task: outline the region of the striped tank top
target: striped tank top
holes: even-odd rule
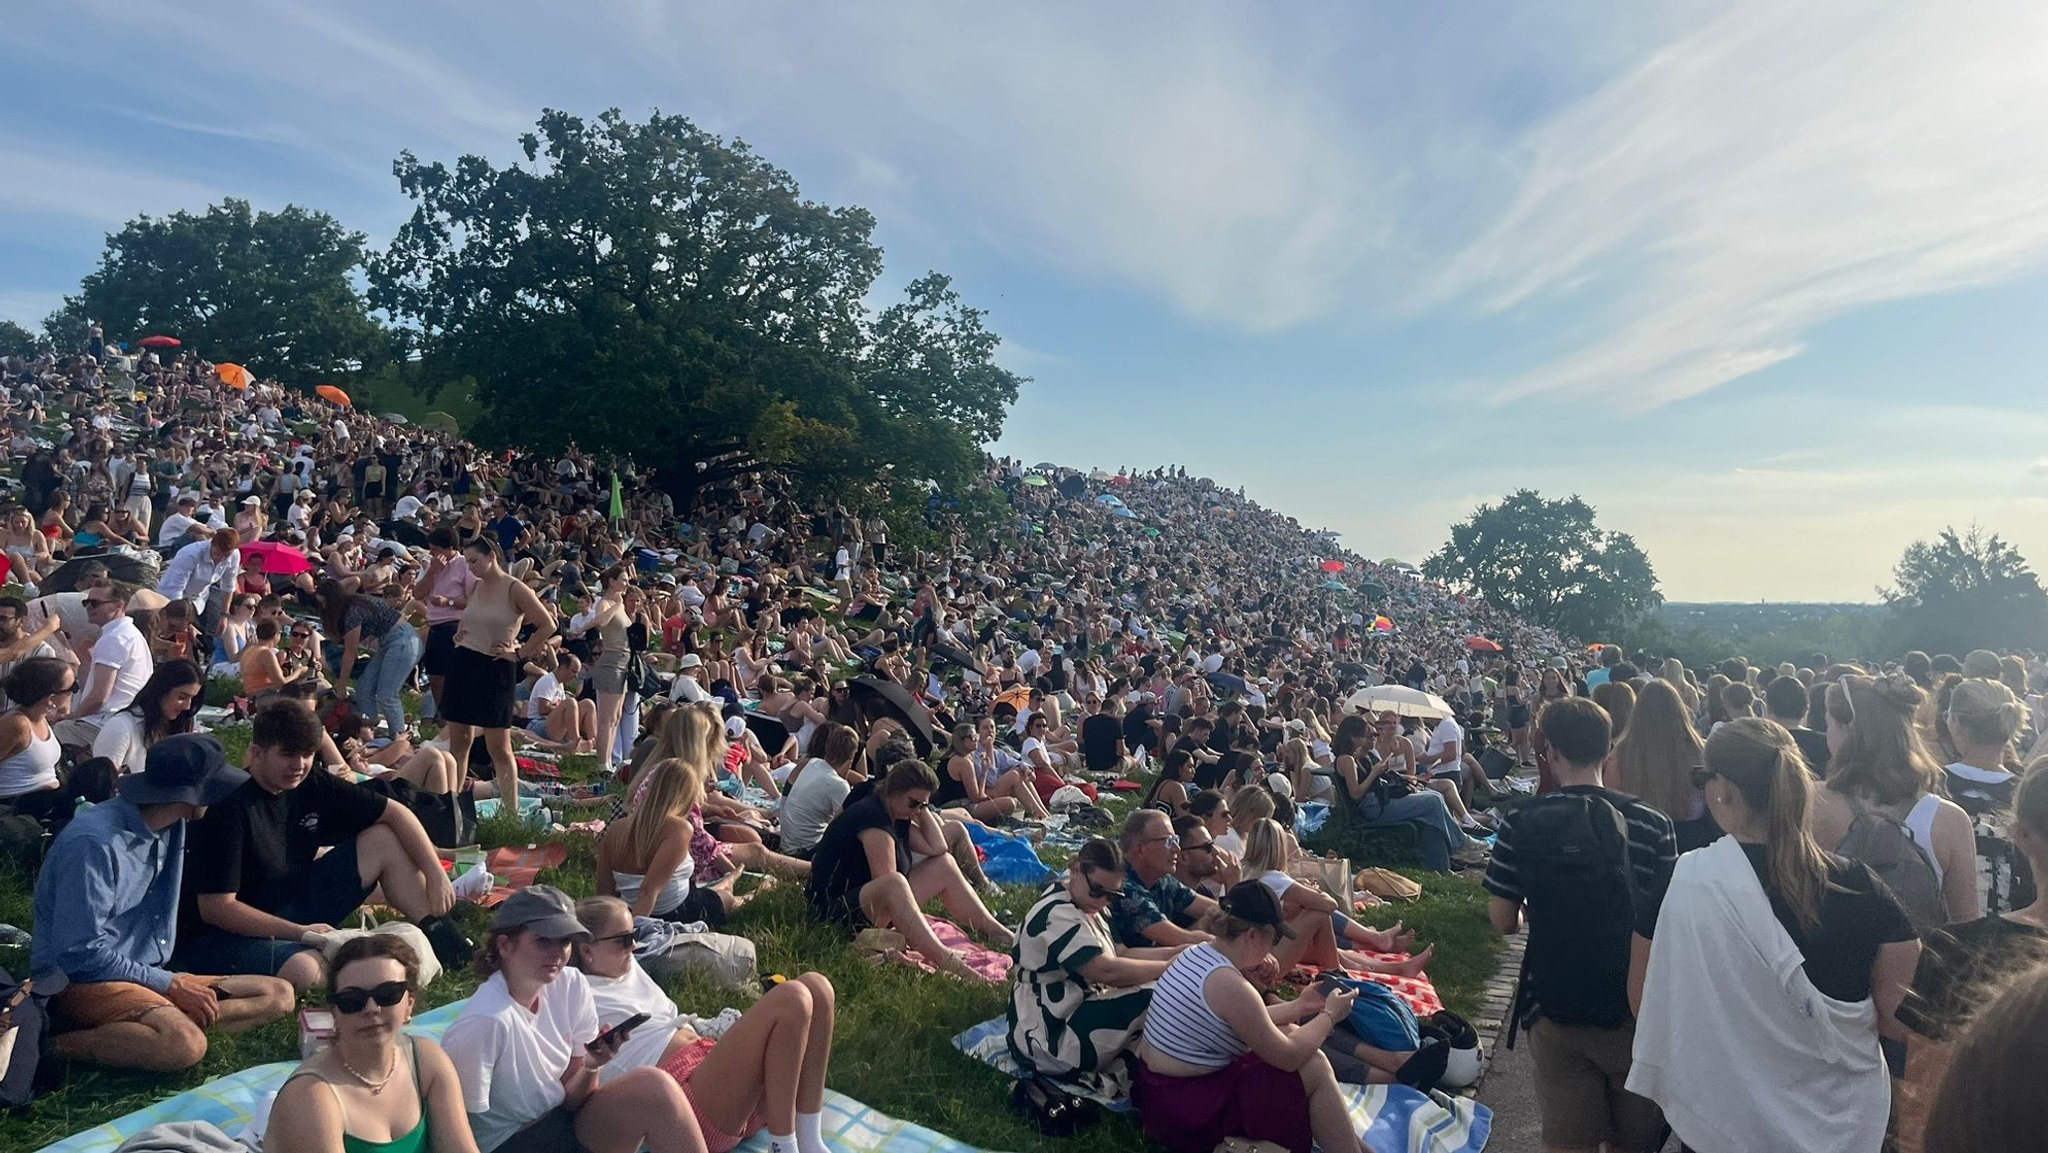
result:
[[[1220,968],[1231,968],[1233,963],[1207,942],[1182,951],[1157,983],[1148,1013],[1144,1033],[1146,1042],[1161,1054],[1203,1069],[1221,1069],[1249,1050],[1247,1044],[1208,1006],[1203,989],[1209,975]]]

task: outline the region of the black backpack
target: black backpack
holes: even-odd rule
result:
[[[1947,921],[1942,883],[1929,855],[1903,823],[1889,816],[1851,805],[1854,813],[1848,832],[1834,850],[1836,855],[1865,864],[1896,898],[1916,930],[1923,934]]]
[[[1638,897],[1629,855],[1626,820],[1614,802],[1601,795],[1557,792],[1526,804],[1513,814],[1511,832],[1513,860],[1527,915],[1527,941],[1516,1001],[1518,1018],[1532,997],[1541,1015],[1561,1024],[1616,1029],[1632,1021],[1626,991]]]

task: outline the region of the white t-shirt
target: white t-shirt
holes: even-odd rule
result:
[[[131,710],[124,709],[107,717],[95,738],[92,747],[92,756],[106,757],[114,763],[118,774],[123,775],[141,772],[145,768],[147,751],[141,715]]]
[[[1261,874],[1257,879],[1272,891],[1276,897],[1283,897],[1296,881],[1283,871],[1273,870]]]
[[[779,813],[782,847],[785,852],[813,848],[830,822],[840,811],[851,789],[850,784],[822,759],[814,758],[807,763],[785,795]]]
[[[494,974],[477,990],[441,1040],[461,1080],[464,1104],[478,1148],[488,1153],[529,1123],[563,1102],[564,1092],[560,1079],[572,1056],[601,1031],[599,1013],[583,973],[567,967],[541,991],[537,1013],[511,1000],[502,974]]]
[[[197,519],[181,512],[174,511],[167,515],[159,528],[157,542],[158,546],[167,546],[180,542],[193,527],[200,523]]]
[[[395,515],[399,520],[408,520],[419,514],[425,503],[412,494],[408,494],[400,498],[396,506]]]
[[[698,682],[693,674],[686,671],[676,676],[671,685],[669,696],[672,701],[681,701],[691,703],[703,703],[712,699],[710,695]]]
[[[1439,755],[1450,746],[1462,742],[1462,731],[1454,719],[1447,717],[1438,723],[1431,733],[1424,754],[1424,760],[1428,760]],[[1461,767],[1460,762],[1453,762],[1449,764],[1431,765],[1430,773],[1448,773]]]
[[[146,640],[131,619],[123,615],[104,627],[92,650],[92,663],[95,667],[106,666],[115,670],[115,681],[102,708],[103,713],[115,712],[128,708],[153,671],[153,660]]]
[[[527,716],[529,720],[538,720],[544,717],[541,707],[542,703],[553,702],[560,703],[567,695],[556,673],[551,671],[543,675],[535,684],[530,693],[527,705]]]

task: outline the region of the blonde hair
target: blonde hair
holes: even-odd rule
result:
[[[1765,844],[1769,887],[1808,934],[1818,926],[1822,896],[1827,884],[1827,856],[1814,838],[1810,827],[1811,779],[1794,737],[1778,723],[1760,718],[1742,718],[1723,725],[1705,742],[1705,768],[1734,787],[1750,810],[1766,817]]]
[[[2027,709],[2002,682],[1979,679],[1965,679],[1954,685],[1944,715],[1951,730],[1976,744],[1990,746],[2002,746],[2011,742],[2027,721]]]
[[[686,813],[702,799],[704,777],[700,767],[683,758],[671,757],[657,762],[653,765],[637,807],[627,819],[630,823],[628,843],[635,860],[644,864],[651,860],[661,841],[664,823],[668,818]]]
[[[1309,746],[1305,740],[1297,737],[1283,741],[1277,748],[1277,761],[1281,771],[1290,775],[1306,766],[1309,758]]]
[[[1275,811],[1274,799],[1271,793],[1262,787],[1252,786],[1238,790],[1232,800],[1233,825],[1271,818]]]
[[[1676,821],[1690,818],[1694,798],[1690,771],[1701,763],[1704,744],[1676,687],[1660,678],[1647,684],[1634,704],[1628,727],[1615,749],[1615,786]]]
[[[1828,786],[1838,794],[1854,795],[1876,805],[1894,805],[1911,801],[1937,787],[1943,772],[1929,752],[1914,718],[1926,694],[1902,672],[1878,678],[1846,675],[1828,690],[1826,707],[1830,718],[1847,725],[1847,737],[1828,762]]]
[[[1289,860],[1288,838],[1278,822],[1270,819],[1260,819],[1251,825],[1244,836],[1245,848],[1242,864],[1246,875],[1251,876],[1271,871],[1285,871]]]

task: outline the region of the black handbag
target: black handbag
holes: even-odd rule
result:
[[[636,651],[630,654],[625,671],[625,685],[628,692],[642,698],[658,697],[666,694],[669,686],[641,653]]]
[[[1099,1119],[1100,1107],[1093,1102],[1073,1095],[1043,1076],[1031,1072],[1014,1082],[1010,1101],[1013,1112],[1033,1124],[1045,1135],[1051,1137],[1071,1136]]]

